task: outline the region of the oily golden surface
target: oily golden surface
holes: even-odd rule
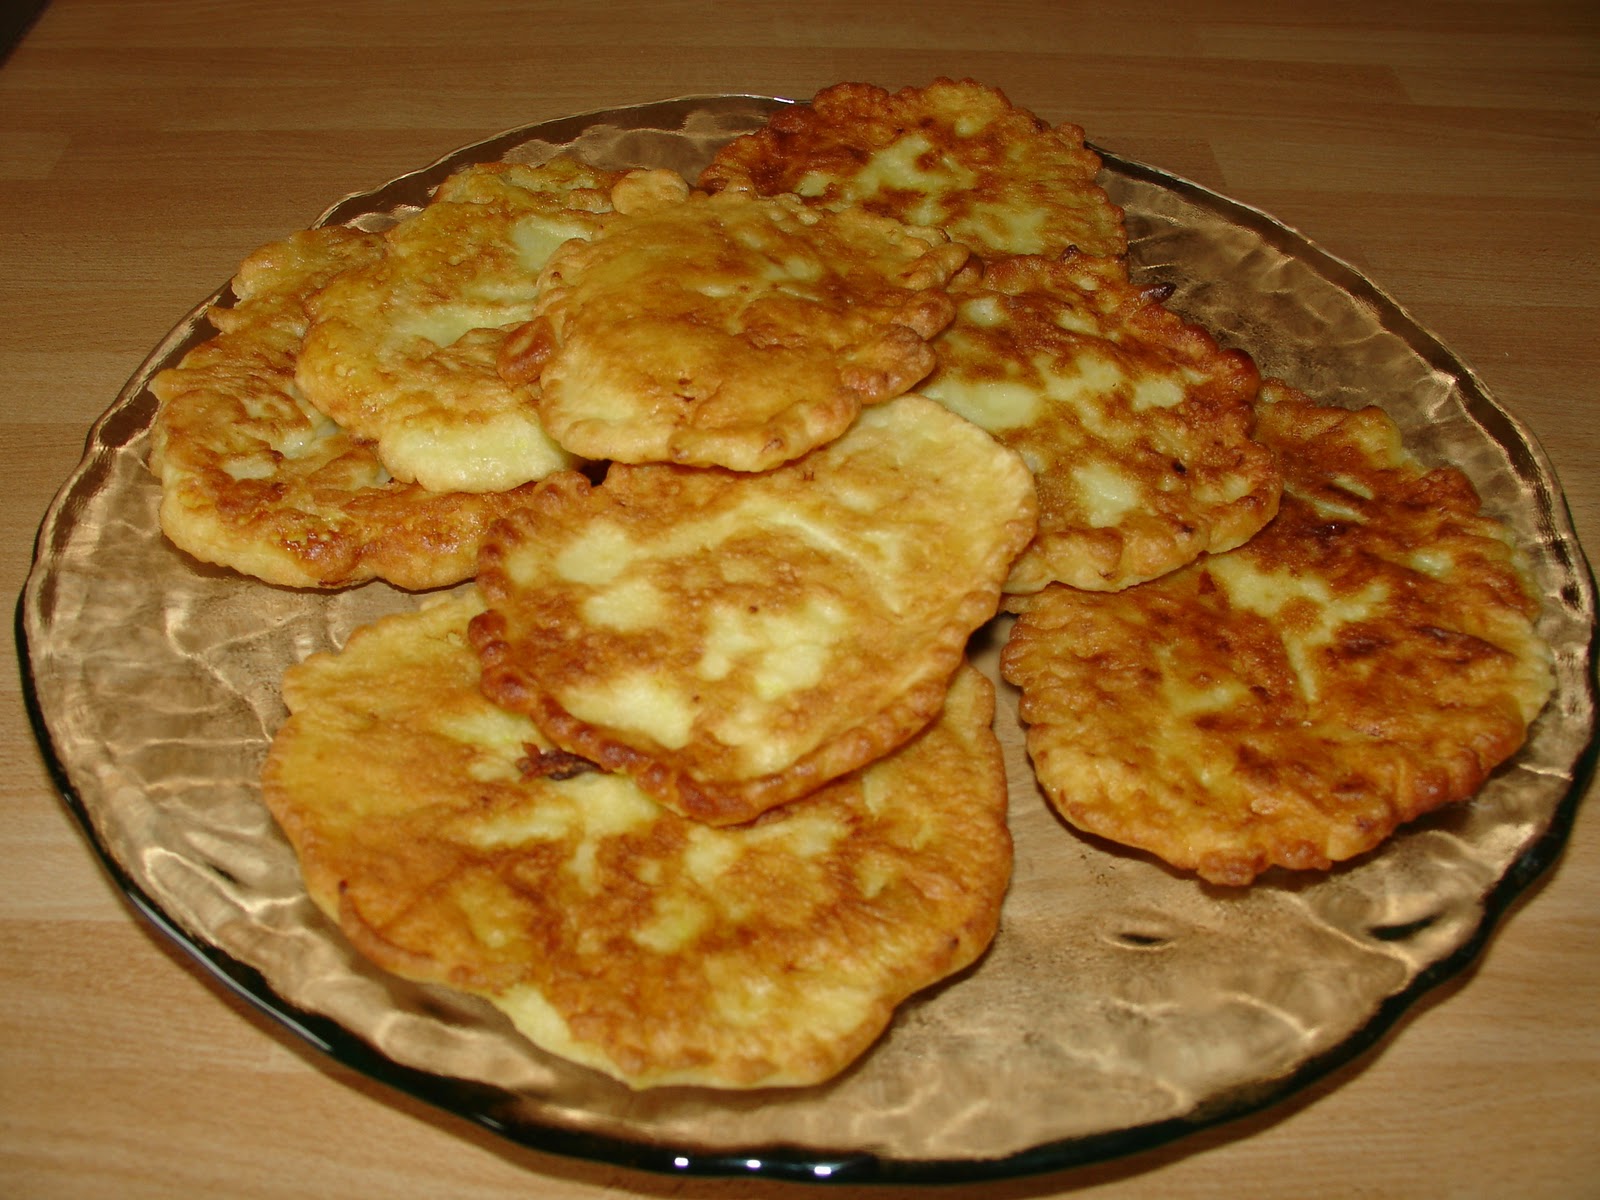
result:
[[[843,433],[861,408],[905,392],[931,371],[935,361],[924,340],[946,325],[953,310],[941,287],[968,256],[941,234],[856,210],[834,213],[806,208],[792,197],[760,198],[736,191],[709,197],[660,172],[620,184],[613,201],[622,213],[590,241],[569,243],[548,265],[534,319],[507,343],[501,369],[509,380],[539,382],[541,418],[553,437],[577,456],[628,462],[669,462],[755,471],[787,462]]]
[[[273,741],[264,776],[266,800],[300,858],[310,894],[364,953],[391,972],[484,995],[539,1046],[642,1088],[669,1083],[731,1088],[811,1084],[832,1076],[868,1047],[904,998],[972,962],[994,934],[1011,864],[1002,755],[992,731],[993,687],[970,666],[959,671],[937,721],[890,757],[744,827],[717,830],[657,806],[624,777],[591,771],[557,779],[534,769],[550,746],[527,719],[496,708],[481,693],[466,624],[482,603],[469,593],[358,629],[341,654],[319,654],[287,672],[284,694],[292,714]]]
[[[540,166],[485,164],[466,168],[441,184],[429,204],[386,231],[378,259],[339,277],[308,301],[312,319],[297,366],[296,381],[312,404],[355,434],[372,441],[392,475],[437,490],[489,492],[509,489],[574,464],[571,457],[550,439],[538,420],[534,390],[502,380],[496,360],[507,329],[528,320],[538,294],[538,274],[561,243],[595,235],[609,211],[609,187],[619,176],[560,157]]]
[[[920,390],[988,431],[1022,455],[1034,473],[1040,507],[1039,532],[1006,581],[1007,593],[1035,593],[1054,581],[1089,590],[1115,590],[1164,574],[1203,553],[1231,549],[1255,533],[1275,512],[1281,482],[1270,454],[1249,437],[1259,372],[1246,354],[1221,350],[1209,334],[1165,309],[1157,295],[1128,283],[1118,263],[1070,255],[1063,261],[1021,256],[986,265],[982,279],[957,291],[957,318],[934,343],[940,366]]]
[[[978,429],[918,395],[866,409],[847,435],[794,463],[760,474],[665,465],[615,466],[598,488],[574,472],[541,484],[533,508],[498,526],[483,550],[478,578],[491,610],[472,626],[488,694],[508,708],[528,713],[557,747],[635,777],[644,789],[675,811],[719,825],[743,821],[876,758],[905,741],[935,715],[971,632],[996,611],[1000,583],[1036,524],[1032,484],[1021,461]]]
[[[831,208],[858,206],[908,223],[941,228],[982,258],[1021,254],[1058,256],[1075,247],[1084,254],[1120,258],[1127,250],[1122,212],[1095,181],[1101,164],[1077,125],[1052,126],[1014,105],[998,89],[969,80],[944,79],[894,92],[862,82],[841,83],[819,92],[809,104],[777,112],[764,129],[729,142],[701,176],[700,185],[714,191],[729,187],[750,188],[761,194],[796,193],[809,203]]]
[[[1317,406],[1274,385],[1265,391],[1258,435],[1283,458],[1286,491],[1277,518],[1245,546],[1124,592],[1098,595],[1056,586],[1030,599],[1002,655],[1003,675],[1022,689],[1020,709],[1038,779],[1060,813],[1086,830],[1151,852],[1214,883],[1243,885],[1271,866],[1315,870],[1373,849],[1405,821],[1474,793],[1494,767],[1516,751],[1552,688],[1547,649],[1532,628],[1538,602],[1528,594],[1500,525],[1483,515],[1470,481],[1454,468],[1423,469],[1404,451],[1394,423],[1376,407],[1354,412]]]
[[[339,226],[302,232],[263,247],[243,262],[232,284],[236,302],[208,314],[218,333],[151,381],[160,405],[153,429],[151,466],[161,483],[160,525],[173,544],[200,559],[286,586],[335,587],[380,578],[409,589],[434,587],[471,577],[480,539],[489,523],[526,500],[526,491],[488,496],[433,492],[391,479],[369,445],[354,438],[307,403],[294,384],[294,370],[306,324],[305,301],[332,278],[375,262],[381,253],[376,236]]]

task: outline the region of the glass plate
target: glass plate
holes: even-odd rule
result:
[[[156,348],[93,430],[85,458],[45,516],[18,613],[19,648],[34,727],[63,797],[130,902],[231,988],[341,1062],[522,1144],[656,1171],[836,1180],[951,1181],[1049,1170],[1143,1148],[1280,1099],[1371,1045],[1414,1000],[1479,954],[1498,915],[1560,852],[1591,761],[1593,586],[1543,451],[1459,361],[1369,281],[1267,216],[1147,167],[1105,154],[1107,187],[1127,211],[1137,277],[1174,286],[1173,305],[1290,382],[1329,402],[1383,404],[1423,458],[1460,464],[1526,549],[1546,605],[1540,626],[1557,653],[1558,690],[1523,751],[1472,800],[1412,825],[1379,851],[1323,875],[1270,874],[1246,892],[1212,889],[1142,856],[1073,833],[1049,812],[1029,772],[1008,687],[997,720],[1011,771],[1016,874],[994,947],[972,970],[907,1002],[879,1044],[827,1086],[730,1094],[681,1087],[639,1093],[533,1049],[486,1003],[391,977],[362,961],[305,898],[293,856],[260,802],[256,773],[283,712],[278,689],[283,668],[415,598],[377,584],[328,594],[277,589],[187,560],[159,535],[156,483],[144,466],[154,405],[147,380],[209,333],[200,305]],[[470,162],[572,151],[605,166],[671,166],[692,177],[721,142],[761,124],[784,100],[720,95],[598,112],[512,131],[332,207],[321,220],[380,227],[422,202],[442,176]],[[974,639],[973,658],[993,676],[1001,631],[991,626]]]

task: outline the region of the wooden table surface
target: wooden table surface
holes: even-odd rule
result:
[[[1078,121],[1102,146],[1186,176],[1274,214],[1372,275],[1477,370],[1494,394],[1534,429],[1558,470],[1582,541],[1599,548],[1600,221],[1600,11],[1588,0],[1431,0],[1300,7],[1246,0],[1095,5],[1038,0],[780,4],[407,2],[54,0],[0,67],[0,457],[0,560],[11,595],[21,589],[39,517],[79,457],[85,432],[150,348],[254,246],[307,223],[329,202],[507,127],[595,108],[712,91],[808,96],[829,83],[856,78],[896,87],[948,74],[986,80],[1047,119]],[[798,1185],[663,1178],[516,1149],[324,1060],[217,988],[129,911],[70,822],[35,749],[12,672],[0,735],[0,1194],[9,1197],[722,1197],[800,1193]],[[1600,899],[1600,815],[1589,797],[1563,859],[1508,916],[1478,967],[1429,996],[1373,1053],[1275,1109],[1143,1154],[1074,1171],[962,1190],[980,1196],[1600,1196]],[[834,1194],[896,1198],[901,1190],[840,1188]]]

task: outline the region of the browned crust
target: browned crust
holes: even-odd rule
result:
[[[1244,885],[1270,866],[1316,870],[1370,850],[1408,820],[1473,794],[1521,742],[1550,689],[1547,664],[1530,622],[1537,608],[1494,521],[1480,514],[1478,497],[1461,471],[1374,460],[1373,446],[1399,446],[1392,424],[1379,410],[1322,409],[1274,384],[1260,434],[1283,459],[1288,491],[1274,522],[1242,549],[1115,595],[1088,594],[1057,587],[1031,599],[1002,653],[1002,673],[1023,689],[1019,708],[1040,782],[1059,811],[1080,828],[1151,852],[1214,883]],[[1386,596],[1377,610],[1340,624],[1332,641],[1306,649],[1320,690],[1308,693],[1285,637],[1319,619],[1319,611],[1293,599],[1272,617],[1232,604],[1217,575],[1229,558],[1327,585],[1335,600],[1352,600],[1381,585]],[[1171,711],[1162,689],[1174,681],[1200,690],[1226,684],[1238,693],[1225,708],[1188,715]],[[1454,566],[1440,578],[1411,566],[1417,552],[1450,553]],[[1318,496],[1360,516],[1345,520],[1310,502]]]
[[[509,564],[519,546],[604,516],[648,536],[650,522],[687,520],[699,504],[718,512],[749,484],[740,474],[662,465],[615,467],[599,488],[577,473],[564,473],[541,483],[529,508],[499,524],[483,546],[477,579],[490,610],[473,621],[470,634],[483,664],[482,689],[499,705],[529,715],[555,746],[631,777],[662,804],[710,824],[738,824],[892,750],[914,735],[938,712],[950,677],[962,661],[970,633],[996,612],[1001,579],[1035,527],[1034,505],[1022,463],[922,397],[907,397],[894,403],[963,430],[1002,483],[979,480],[984,495],[1016,496],[1016,512],[965,513],[959,483],[940,490],[953,506],[947,521],[980,521],[989,533],[971,579],[928,579],[923,584],[916,621],[929,627],[918,644],[891,650],[853,634],[851,643],[861,660],[847,665],[848,675],[809,686],[769,716],[775,738],[794,728],[809,742],[814,707],[836,705],[853,720],[829,712],[823,738],[776,771],[752,776],[741,766],[738,752],[710,732],[720,714],[710,698],[695,714],[694,734],[686,745],[670,750],[646,736],[589,723],[561,702],[562,688],[605,671],[645,665],[674,681],[692,681],[705,647],[693,638],[665,639],[656,625],[633,630],[592,629],[584,615],[582,588],[529,586],[516,580]],[[751,527],[719,545],[716,562],[691,555],[673,582],[676,610],[686,622],[737,595],[754,604],[802,603],[816,584],[807,571],[829,569],[825,556],[762,567],[761,581],[729,585],[715,564],[751,546],[755,564],[769,531]],[[832,451],[824,462],[809,458],[783,468],[802,488],[827,487]],[[922,552],[944,562],[935,530],[922,529]],[[892,619],[876,610],[851,613],[851,621]],[[871,581],[853,576],[848,588],[862,588]],[[915,655],[910,665],[894,654]]]
[[[336,274],[374,254],[373,235],[335,227],[303,232],[259,250],[245,263],[246,278],[267,277],[259,291],[249,287],[239,304],[212,313],[219,332],[154,379],[151,388],[160,403],[153,432],[151,466],[162,483],[161,526],[171,542],[195,557],[285,586],[335,588],[380,577],[400,587],[421,589],[448,585],[472,576],[478,544],[492,522],[527,503],[531,487],[488,496],[433,492],[388,478],[371,446],[342,432],[317,433],[320,418],[298,398],[292,381],[307,297]],[[292,459],[273,447],[276,439],[316,441],[315,453]],[[257,477],[237,477],[233,468],[246,461],[271,465]]]
[[[954,308],[942,285],[968,258],[967,250],[936,233],[858,211],[819,213],[792,199],[693,192],[619,216],[591,241],[571,240],[552,257],[541,278],[542,293],[530,321],[511,332],[500,348],[499,375],[511,384],[539,383],[539,413],[548,431],[567,449],[586,458],[633,462],[665,461],[754,471],[772,468],[840,435],[863,407],[904,393],[933,369],[935,358],[925,341],[950,322]]]
[[[1040,508],[1039,533],[1008,581],[1007,592],[1029,593],[1057,581],[1092,590],[1115,590],[1160,576],[1205,553],[1231,549],[1255,534],[1275,514],[1282,480],[1272,455],[1250,436],[1260,378],[1255,362],[1243,351],[1223,349],[1208,331],[1165,308],[1166,288],[1136,286],[1125,279],[1118,264],[1071,254],[1063,261],[1023,255],[993,262],[959,296],[994,298],[1006,319],[992,329],[963,325],[960,333],[980,346],[977,356],[953,352],[948,338],[934,341],[943,372],[978,380],[1021,379],[1047,392],[1037,364],[1050,361],[1065,367],[1089,353],[1114,356],[1134,376],[1160,376],[1180,367],[1190,375],[1182,402],[1174,408],[1134,416],[1126,399],[1107,394],[1099,403],[1130,435],[1125,443],[1112,448],[1087,427],[1070,431],[1144,485],[1141,507],[1113,525],[1095,526],[1087,520],[1068,477],[1083,455],[1035,470]],[[1049,422],[1066,418],[1047,412],[1040,425],[997,430],[996,438],[1038,463],[1060,448],[1052,444]],[[1064,310],[1099,327],[1093,335],[1056,319]],[[927,386],[937,396],[939,373]]]
[[[827,180],[824,187],[806,191],[807,202],[828,206],[842,205],[845,187],[872,154],[911,132],[927,137],[937,152],[954,158],[977,175],[976,185],[940,196],[941,225],[983,257],[1017,251],[987,243],[972,218],[975,204],[1001,204],[1051,213],[1053,220],[1048,242],[1027,251],[1055,256],[1074,248],[1087,254],[1121,258],[1128,250],[1122,212],[1095,180],[1102,161],[1085,143],[1083,128],[1066,122],[1053,126],[1012,103],[1000,89],[971,80],[941,77],[926,85],[893,92],[865,82],[845,82],[821,90],[807,104],[779,110],[762,129],[728,142],[703,172],[698,183],[709,191],[745,186],[765,196],[798,191],[809,177]],[[887,189],[856,200],[862,207],[904,220],[919,198]],[[1011,156],[1020,145],[1036,156],[1044,169],[1018,171]],[[958,114],[982,118],[980,132],[958,136],[953,125]]]
[[[477,601],[462,594],[430,610],[390,617],[356,631],[343,653],[316,656],[285,678],[290,717],[277,733],[262,774],[265,800],[300,858],[309,893],[365,957],[403,977],[465,989],[499,1003],[518,987],[533,986],[570,1030],[574,1045],[555,1045],[637,1087],[679,1082],[728,1087],[814,1084],[835,1074],[872,1044],[904,997],[972,963],[994,937],[1011,870],[1004,768],[993,731],[993,685],[963,666],[938,717],[902,750],[744,828],[714,833],[637,799],[592,790],[593,776],[572,782],[481,770],[487,745],[470,732],[486,727],[515,736],[476,691],[477,663],[460,634]],[[661,943],[639,935],[661,917],[663,896],[703,914],[691,930]],[[598,802],[628,816],[596,834],[581,814]],[[744,1026],[731,1026],[718,1005],[750,1005]],[[824,996],[831,987],[849,994],[841,1016]],[[714,866],[705,865],[708,839],[715,842]]]
[[[716,826],[742,824],[779,805],[813,792],[832,780],[893,751],[918,734],[939,711],[951,676],[963,661],[967,634],[953,628],[937,647],[930,647],[930,677],[848,730],[790,764],[783,771],[752,778],[725,781],[698,779],[693,773],[697,761],[716,756],[714,751],[664,757],[662,752],[637,748],[617,739],[615,731],[591,725],[570,714],[541,684],[536,657],[508,643],[505,616],[492,610],[473,619],[469,636],[483,663],[482,690],[494,703],[529,716],[552,743],[613,773],[626,774],[656,800],[679,814]],[[976,597],[961,613],[974,627],[994,611],[993,598]],[[480,576],[487,582],[496,577],[487,563]],[[484,589],[493,599],[493,586]]]

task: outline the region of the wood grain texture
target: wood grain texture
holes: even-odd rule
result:
[[[78,459],[86,430],[155,342],[255,246],[308,222],[330,202],[503,129],[588,109],[712,91],[806,95],[843,78],[900,86],[947,74],[989,81],[1046,118],[1079,122],[1099,144],[1189,177],[1272,213],[1370,274],[1478,371],[1492,392],[1535,431],[1556,466],[1584,545],[1600,547],[1600,422],[1594,414],[1600,335],[1600,10],[1587,0],[1372,0],[1298,8],[1257,0],[1141,0],[1117,6],[1026,0],[731,5],[694,0],[596,5],[285,0],[54,0],[0,67],[0,201],[8,227],[0,262],[0,447],[8,486],[0,503],[0,569],[16,595],[44,506]],[[109,885],[63,811],[33,743],[12,671],[0,732],[0,1194],[19,1197],[539,1197],[800,1195],[798,1187],[660,1178],[523,1151],[332,1065],[222,991],[137,919]],[[1477,969],[1430,995],[1375,1052],[1282,1106],[1154,1151],[1075,1171],[962,1190],[981,1197],[1574,1196],[1600,1193],[1600,1146],[1589,1127],[1600,1102],[1600,819],[1589,796],[1563,859],[1508,916]],[[900,1200],[906,1191],[840,1188],[830,1195]]]

